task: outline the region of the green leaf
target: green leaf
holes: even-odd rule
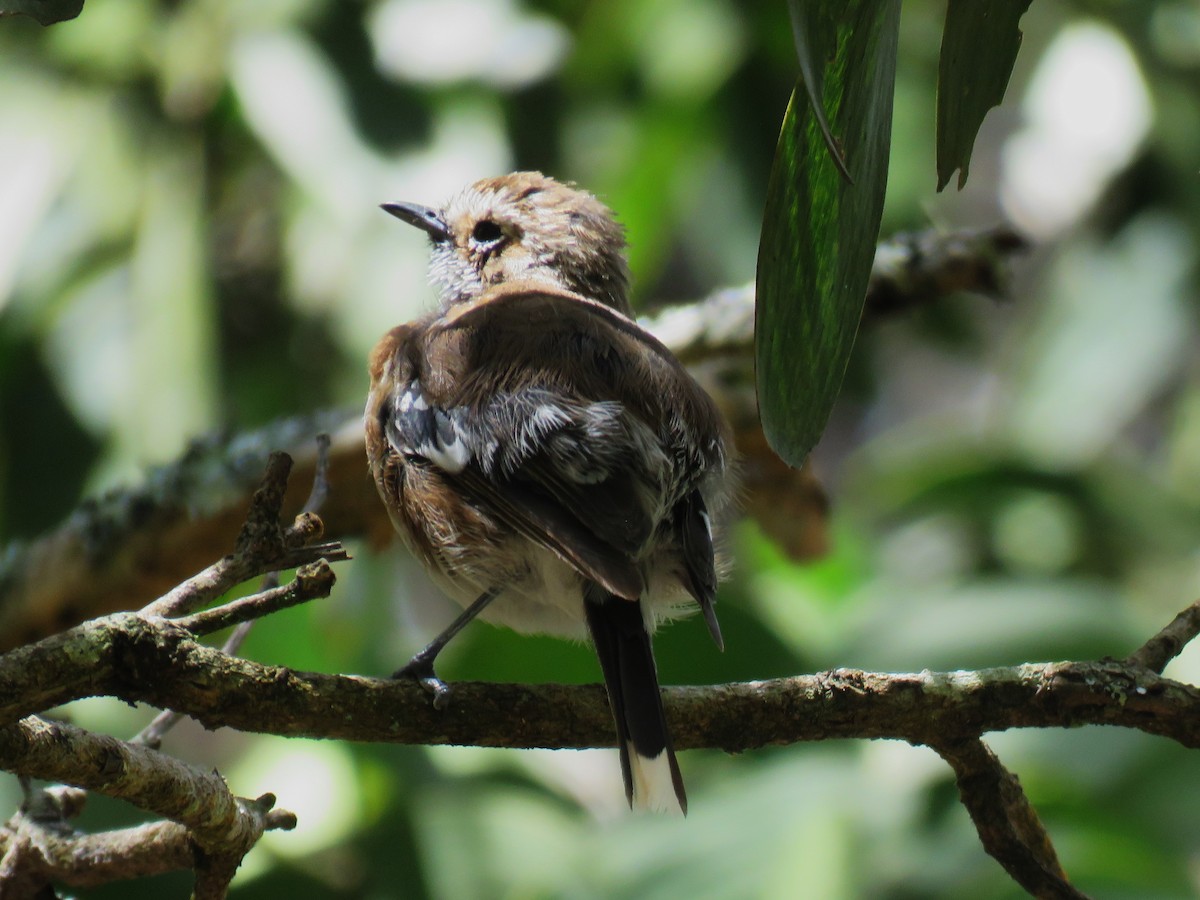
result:
[[[0,0],[0,18],[15,15],[28,15],[44,26],[75,18],[82,10],[83,0]]]
[[[1002,102],[1022,39],[1018,23],[1032,0],[949,0],[942,41],[937,94],[937,156],[938,190],[945,188],[955,170],[959,169],[958,188],[962,189],[967,179],[971,154],[975,138],[988,110]]]
[[[822,15],[807,15],[802,0],[790,0],[789,11],[801,73],[801,82],[805,87],[811,110],[821,131],[822,137],[834,163],[845,180],[853,184],[853,179],[848,170],[843,155],[826,117],[823,101],[824,91],[824,69],[821,58],[814,52],[831,44],[837,38],[826,30],[833,22]]]
[[[886,186],[900,5],[898,0],[849,0],[818,2],[792,1],[791,6],[804,80],[793,93],[780,135],[769,183],[758,261],[756,319],[757,386],[762,426],[771,445],[788,464],[799,465],[819,438],[840,388],[862,310],[875,250]],[[804,85],[813,101],[805,100]]]

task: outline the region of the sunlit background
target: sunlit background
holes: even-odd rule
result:
[[[797,67],[784,5],[717,0],[387,0],[375,3],[88,0],[80,19],[44,30],[26,19],[0,20],[0,540],[33,536],[60,521],[85,496],[138,479],[147,466],[172,460],[193,436],[328,406],[362,404],[366,353],[384,330],[429,306],[424,241],[376,208],[385,199],[436,204],[465,182],[515,168],[539,168],[598,192],[628,226],[638,302],[644,308],[752,280],[767,169]],[[1009,303],[959,295],[862,333],[846,389],[814,461],[834,501],[829,558],[798,567],[746,522],[733,535],[737,569],[720,602],[729,651],[718,656],[698,621],[674,625],[657,641],[663,681],[706,683],[852,666],[902,671],[1125,655],[1200,593],[1200,366],[1197,353],[1196,250],[1200,218],[1200,9],[1193,1],[1033,3],[1007,102],[985,121],[964,193],[934,193],[933,109],[943,3],[905,2],[885,232],[1012,223],[1038,245],[1015,269]],[[693,897],[938,898],[1023,896],[979,846],[946,767],[929,751],[882,741],[803,746],[731,756],[706,751],[681,755],[693,810],[685,822],[626,813],[615,754],[423,749],[292,741],[180,727],[165,749],[223,773],[239,795],[271,791],[301,818],[297,832],[269,835],[235,881],[238,897]],[[1142,734],[1091,729],[995,735],[994,746],[1027,787],[1077,884],[1101,897],[1176,898],[1200,893],[1200,771],[1195,754]],[[358,546],[330,600],[277,615],[256,630],[244,652],[266,662],[324,671],[388,673],[445,618],[444,607],[412,613],[398,598],[429,592],[404,559]],[[443,674],[498,679],[597,681],[587,648],[512,636],[479,625],[460,640]],[[150,713],[92,700],[70,711],[83,726],[130,736]],[[91,891],[93,897],[183,896],[186,875]],[[136,821],[135,811],[94,797],[82,824],[96,829]],[[1191,649],[1167,673],[1200,680],[1200,651]],[[15,783],[1,780],[0,804],[15,805]]]

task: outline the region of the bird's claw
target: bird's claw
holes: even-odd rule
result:
[[[411,659],[406,665],[396,671],[392,677],[396,679],[408,679],[417,681],[424,689],[432,695],[432,704],[435,709],[442,710],[448,706],[451,694],[451,688],[435,674],[432,661],[424,658],[419,654]]]

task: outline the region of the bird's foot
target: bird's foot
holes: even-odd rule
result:
[[[434,708],[440,710],[445,709],[449,702],[451,694],[451,688],[436,675],[433,666],[433,659],[422,654],[418,653],[404,666],[393,673],[392,677],[396,679],[409,679],[417,681],[424,689],[432,695],[432,704]]]

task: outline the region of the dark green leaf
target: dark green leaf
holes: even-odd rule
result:
[[[812,112],[815,116],[827,149],[842,176],[852,184],[853,179],[848,170],[843,156],[826,118],[823,101],[824,93],[824,59],[815,54],[833,43],[837,38],[825,30],[835,23],[821,15],[808,15],[803,0],[789,0],[789,10],[801,74],[801,81],[806,90]]]
[[[937,167],[939,192],[948,183],[955,169],[959,169],[958,188],[962,189],[967,179],[971,154],[976,135],[988,110],[1002,102],[1022,39],[1018,23],[1032,0],[950,0],[945,21],[939,66],[937,97]]]
[[[75,18],[82,10],[83,0],[0,0],[0,17],[16,15],[26,15],[36,19],[41,25],[48,25]]]
[[[799,466],[820,435],[840,388],[861,313],[875,250],[886,185],[900,4],[897,0],[847,0],[840,2],[792,2],[796,36],[808,42],[798,53],[811,72],[804,82],[826,118],[834,153],[827,152],[820,118],[798,84],[787,110],[770,177],[758,261],[756,320],[756,352],[759,405],[765,433],[776,452],[789,463]],[[838,160],[844,160],[847,177],[839,172]]]

